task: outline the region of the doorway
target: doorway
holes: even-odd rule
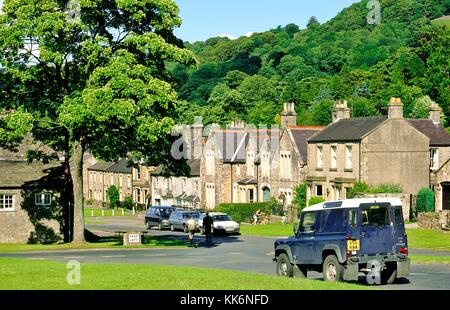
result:
[[[450,210],[450,183],[443,183],[442,186],[442,210]]]

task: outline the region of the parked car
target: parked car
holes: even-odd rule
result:
[[[372,284],[391,284],[398,278],[407,276],[409,272],[409,265],[407,237],[405,230],[401,200],[390,198],[372,198],[368,199],[351,199],[347,200],[321,203],[304,209],[301,214],[301,221],[298,229],[294,226],[295,236],[285,239],[275,240],[275,253],[276,271],[278,275],[290,277],[306,277],[308,270],[323,272],[325,281],[357,281],[359,272],[367,273],[368,282]]]
[[[216,235],[219,234],[240,234],[240,226],[237,222],[233,221],[229,215],[224,213],[214,212],[208,213],[213,219],[213,226],[212,233]],[[198,230],[203,234],[204,233],[203,224],[203,220],[207,213],[203,213],[200,217],[197,223]]]
[[[183,230],[186,234],[188,231],[187,226],[187,222],[190,218],[192,216],[196,222],[200,217],[200,213],[196,211],[184,211],[178,210],[176,211],[171,213],[169,220],[170,227],[171,231],[179,230]]]
[[[152,229],[150,228],[156,227],[160,230],[166,229],[170,228],[169,219],[172,212],[176,211],[176,207],[162,206],[154,206],[149,209],[148,210],[145,215],[145,224],[147,229]]]

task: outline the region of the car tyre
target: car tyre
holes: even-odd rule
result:
[[[342,282],[343,280],[344,267],[339,262],[336,256],[334,255],[330,255],[325,258],[323,265],[323,272],[324,280],[327,282]]]
[[[381,283],[390,285],[395,283],[397,279],[397,270],[396,266],[391,265],[387,265],[387,267],[385,270],[381,271]]]
[[[175,230],[174,226],[172,223],[170,226],[170,229],[173,233]]]
[[[294,272],[293,271],[294,266],[293,266],[289,260],[288,256],[284,253],[283,253],[278,256],[277,261],[276,268],[276,272],[278,276],[287,277],[293,277]]]

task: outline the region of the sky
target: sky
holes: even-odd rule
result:
[[[180,8],[180,13],[183,23],[181,27],[175,31],[176,36],[188,42],[203,41],[209,38],[219,36],[228,36],[232,38],[236,38],[254,32],[263,32],[275,28],[280,25],[284,26],[290,23],[294,23],[304,28],[311,16],[316,16],[320,23],[325,22],[333,17],[344,8],[349,6],[353,3],[358,2],[357,0],[174,0]]]

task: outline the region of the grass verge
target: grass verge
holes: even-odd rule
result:
[[[108,217],[113,216],[113,209],[103,210],[102,214],[102,209],[92,208],[84,208],[84,215],[85,219],[91,218],[94,217],[101,217],[103,216]],[[120,208],[118,210],[114,210],[114,216],[132,216],[132,212],[128,210]],[[124,215],[122,215],[122,214],[122,209],[124,213]]]
[[[450,232],[433,230],[415,229],[407,229],[408,238],[408,242],[409,248],[414,249],[426,249],[436,251],[450,251]]]
[[[87,242],[80,244],[67,243],[63,244],[0,244],[0,253],[13,252],[45,251],[72,250],[102,249],[119,249],[142,248],[165,247],[186,247],[187,245],[186,240],[169,238],[164,236],[146,236],[143,241],[143,245],[135,246],[123,246],[118,242],[118,238],[112,237],[100,237],[94,242]]]
[[[148,265],[110,264],[81,264],[81,285],[68,285],[66,278],[69,271],[64,263],[18,259],[0,258],[0,289],[27,290],[48,290],[52,289],[65,290],[81,289],[86,290],[100,289],[105,290],[116,290],[120,289],[133,290],[149,289],[154,290],[281,290],[354,290],[369,289],[366,287],[353,284],[339,283],[327,283],[320,281],[282,278],[273,276],[234,271],[188,267]]]
[[[416,255],[412,254],[414,255],[409,255],[412,264],[438,264],[449,265],[450,267],[450,256],[440,256],[420,255]]]
[[[280,222],[276,222],[278,223],[273,223],[265,225],[241,225],[241,234],[251,235],[264,236],[272,237],[283,236],[290,236],[294,235],[293,230],[293,224],[284,224]]]

